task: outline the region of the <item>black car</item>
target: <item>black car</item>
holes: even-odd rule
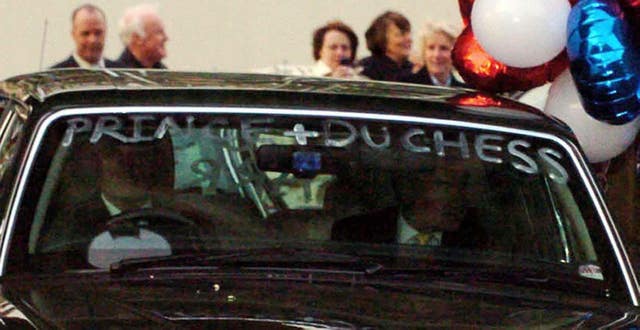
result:
[[[0,84],[0,202],[2,214],[0,262],[1,325],[7,327],[86,329],[152,328],[315,329],[479,328],[633,328],[637,325],[639,288],[624,245],[576,139],[563,124],[517,102],[471,90],[364,81],[262,75],[143,71],[57,70],[14,77]]]

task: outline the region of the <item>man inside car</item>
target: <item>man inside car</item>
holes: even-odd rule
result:
[[[437,167],[422,171],[389,173],[389,180],[395,195],[395,201],[393,205],[378,207],[369,205],[369,210],[356,215],[337,220],[332,229],[332,239],[342,241],[411,245],[461,247],[483,244],[486,239],[486,234],[477,221],[478,213],[477,207],[471,205],[467,197],[470,178],[465,175],[460,164],[453,166],[442,161]]]

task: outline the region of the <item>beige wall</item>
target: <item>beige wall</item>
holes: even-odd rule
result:
[[[158,0],[151,2],[158,4],[161,15],[165,21],[170,40],[167,46],[169,54],[165,61],[170,68],[180,70],[228,71],[250,71],[254,69],[282,63],[307,64],[312,63],[311,48],[311,32],[318,26],[329,20],[339,18],[350,24],[360,38],[359,57],[366,56],[368,52],[364,39],[364,32],[374,17],[386,10],[396,10],[406,15],[416,31],[425,20],[443,20],[460,24],[458,0]],[[0,42],[0,79],[23,73],[39,70],[41,64],[45,68],[69,55],[73,47],[70,35],[70,14],[72,9],[86,1],[20,0],[0,0],[1,25]],[[103,8],[107,15],[109,29],[105,56],[115,59],[123,48],[117,36],[117,22],[124,9],[142,1],[112,0],[89,1]],[[46,22],[46,39],[42,48]]]

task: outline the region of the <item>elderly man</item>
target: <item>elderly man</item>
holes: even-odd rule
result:
[[[142,4],[137,6],[127,9],[120,21],[119,27],[120,29],[119,34],[125,48],[118,60],[118,66],[128,68],[143,68],[166,69],[166,67],[161,61],[166,55],[165,43],[168,39],[164,29],[164,25],[154,6],[149,4]]]
[[[76,48],[72,55],[65,60],[52,66],[52,68],[70,68],[74,67],[89,68],[95,68],[114,67],[116,63],[102,57],[105,42],[106,28],[106,19],[103,11],[94,5],[86,4],[75,9],[72,14],[72,29],[71,34],[75,44]]]

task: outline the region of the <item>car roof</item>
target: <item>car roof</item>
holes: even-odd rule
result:
[[[55,108],[126,105],[164,105],[168,104],[207,105],[197,100],[208,99],[210,105],[222,105],[268,107],[272,106],[295,107],[303,111],[307,108],[332,108],[344,111],[383,113],[393,113],[411,116],[459,120],[548,132],[573,137],[568,127],[561,122],[546,115],[538,109],[508,98],[470,89],[452,88],[363,80],[346,80],[311,77],[237,73],[186,72],[162,70],[111,69],[97,70],[73,69],[59,69],[26,74],[10,78],[0,83],[0,94],[29,104],[37,115]],[[285,93],[288,97],[276,97]]]

